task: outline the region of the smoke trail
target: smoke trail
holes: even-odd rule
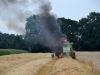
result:
[[[37,3],[39,6],[38,14],[39,12],[38,16],[35,17],[37,18],[33,18],[31,17],[27,20],[30,21],[32,21],[31,25],[30,22],[28,23],[27,24],[31,26],[33,25],[34,26],[30,28],[32,28],[32,31],[29,31],[29,29],[26,29],[26,32],[29,32],[25,34],[27,34],[26,39],[30,40],[30,42],[33,42],[31,40],[34,40],[35,45],[36,43],[40,43],[42,45],[47,46],[53,50],[57,50],[58,49],[60,44],[60,40],[62,36],[62,31],[61,33],[60,27],[57,23],[57,20],[54,14],[51,13],[52,7],[49,1],[47,0],[43,0],[39,1],[41,0],[36,0],[35,3]],[[31,33],[31,37],[30,35]]]
[[[51,13],[52,8],[50,2],[45,2],[47,3],[43,2],[40,7],[40,15],[43,19],[45,24],[44,23],[45,27],[44,25],[45,29],[44,34],[46,38],[45,37],[46,41],[46,45],[50,46],[50,48],[55,47],[57,47],[59,43],[59,39],[61,38],[62,34],[60,28],[61,27],[57,24],[55,15]],[[44,43],[44,42],[43,41],[43,43]]]
[[[25,22],[26,18],[30,16],[31,14],[32,16],[32,11],[30,10],[28,10],[30,3],[30,1],[26,0],[0,0],[0,17],[1,15],[0,19],[1,21],[5,21],[4,24],[5,25],[9,28],[7,29],[10,29],[16,31],[17,33],[24,34],[25,32]]]
[[[62,35],[60,28],[61,27],[57,24],[55,15],[52,12],[51,14],[52,7],[50,2],[48,1],[50,0],[0,0],[0,12],[2,9],[1,15],[0,13],[1,18],[0,18],[1,20],[5,20],[5,25],[7,25],[8,29],[10,29],[15,30],[17,33],[26,34],[24,33],[28,31],[26,30],[25,29],[25,23],[26,18],[33,14],[32,12],[33,12],[32,6],[33,8],[36,4],[37,5],[36,8],[37,9],[36,12],[37,12],[39,16],[35,17],[39,20],[33,19],[31,20],[37,25],[34,25],[33,29],[32,27],[32,31],[37,32],[35,33],[39,33],[35,35],[31,35],[31,37],[28,37],[27,35],[28,40],[34,40],[41,44],[42,45],[48,46],[49,47],[53,49],[57,48],[58,46],[59,48],[59,39],[61,39]],[[32,33],[34,32],[29,32]]]

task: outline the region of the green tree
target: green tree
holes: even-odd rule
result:
[[[51,40],[51,39],[50,35],[51,36],[50,34],[54,34],[51,32],[57,33],[56,31],[54,32],[54,29],[56,29],[51,26],[46,25],[46,23],[43,17],[42,17],[38,15],[32,15],[34,16],[29,16],[31,17],[27,18],[26,22],[27,20],[25,28],[26,32],[25,35],[25,39],[27,46],[27,48],[30,48],[31,46],[32,52],[42,52],[49,51],[49,48],[45,47],[46,45],[47,47],[48,41],[49,43],[48,39]],[[56,20],[53,20],[53,22],[56,22]],[[51,24],[53,23],[48,22]],[[52,36],[56,36],[54,35],[52,35]],[[50,18],[52,18],[51,16]]]
[[[77,21],[69,19],[62,18],[58,18],[58,20],[57,20],[61,27],[61,29],[64,35],[65,33],[67,36],[68,41],[75,43],[74,44],[74,46],[77,50],[78,48],[78,44],[79,30],[79,25]]]
[[[79,20],[79,23],[80,27],[79,28],[80,30],[79,33],[80,31],[80,35],[81,39],[80,37],[81,44],[80,42],[81,46],[81,49],[86,50],[99,50],[100,48],[99,49],[100,42],[99,37],[100,39],[100,13],[96,12],[92,12],[86,17],[88,18],[83,18]]]
[[[1,44],[1,48],[5,49],[10,48],[10,44],[8,40],[6,39],[4,39]]]
[[[19,36],[18,35],[14,37],[16,38],[13,39],[13,43],[11,44],[13,44],[13,48],[18,49],[24,49],[25,47],[25,43],[23,39]]]

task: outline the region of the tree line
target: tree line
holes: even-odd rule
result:
[[[25,39],[25,35],[15,35],[15,34],[7,34],[7,33],[2,33],[2,32],[0,32],[0,49],[19,49],[19,50],[26,50],[30,52],[51,52],[51,50],[48,47],[41,46],[40,44],[32,44],[32,43],[29,43],[29,41],[26,41],[26,39]],[[31,40],[30,40],[31,41]]]
[[[0,49],[26,49],[25,42],[25,41],[22,37],[22,35],[9,34],[0,32]]]
[[[67,38],[69,42],[73,42],[73,47],[78,51],[100,51],[100,46],[99,48],[100,42],[100,13],[96,12],[90,12],[89,15],[86,16],[88,17],[82,18],[78,21],[64,18],[65,17],[59,18],[58,17],[57,22],[60,26],[62,31],[62,33],[67,35]],[[0,49],[9,49],[7,48],[14,49],[19,49],[30,50],[30,52],[49,52],[51,51],[50,48],[46,47],[47,46],[43,46],[39,43],[35,43],[37,44],[33,43],[37,41],[32,38],[35,34],[35,36],[40,33],[34,31],[34,29],[35,23],[36,22],[38,22],[38,19],[35,17],[38,15],[34,15],[27,18],[26,23],[25,30],[26,28],[26,34],[24,35],[17,35],[4,33],[4,35],[1,31],[0,34]],[[34,22],[33,19],[34,20],[36,21]]]
[[[84,50],[82,51],[86,50],[91,51],[91,50],[93,51],[98,50],[96,51],[100,51],[100,46],[99,48],[100,42],[100,13],[96,12],[93,12],[89,13],[89,14],[86,18],[82,18],[78,21],[68,19],[62,18],[60,18],[59,17],[58,22],[60,21],[60,25],[62,29],[63,33],[64,33],[66,34],[69,41],[74,43],[74,45],[73,45],[76,50],[82,50],[80,51]]]

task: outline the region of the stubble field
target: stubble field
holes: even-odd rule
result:
[[[18,54],[12,55],[0,56],[0,75],[100,75],[100,73],[98,71],[99,69],[95,70],[94,68],[93,70],[93,65],[98,66],[100,68],[99,64],[100,60],[100,52],[94,53],[96,52],[90,53],[92,52],[76,52],[76,55],[77,59],[75,59],[75,60],[70,57],[65,57],[61,59],[56,60],[52,60],[51,58],[51,54],[49,53],[40,53],[34,54],[36,53],[30,53]],[[93,64],[92,62],[93,60]]]

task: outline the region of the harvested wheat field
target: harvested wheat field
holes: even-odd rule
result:
[[[99,69],[100,67],[100,52],[76,52],[76,55],[78,59],[84,59],[90,61],[94,63],[94,65],[98,66]]]
[[[70,57],[65,57],[61,59],[56,60],[52,60],[51,58],[51,54],[49,53],[36,53],[38,54],[32,53],[27,53],[23,54],[18,54],[12,55],[0,56],[0,75],[100,75],[94,72],[93,71],[91,65],[85,64],[81,62],[78,61],[80,60],[76,60],[75,58],[75,60]],[[81,56],[80,55],[79,56],[77,52],[77,57]]]
[[[78,61],[82,63],[84,63],[91,66],[92,67],[92,71],[97,73],[98,71],[99,75],[100,75],[100,52],[76,52],[76,56]]]

